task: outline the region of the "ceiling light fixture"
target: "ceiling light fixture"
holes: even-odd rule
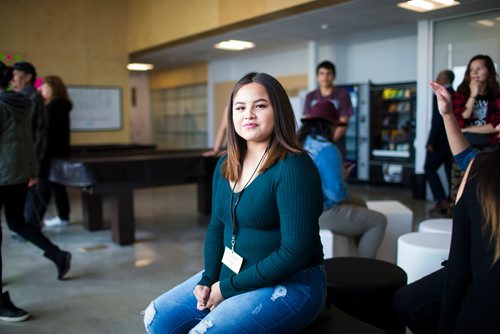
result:
[[[151,64],[141,63],[130,63],[127,65],[127,69],[131,71],[146,71],[151,70],[155,67]]]
[[[452,6],[459,5],[460,3],[459,1],[449,0],[412,0],[400,3],[399,2],[398,6],[405,9],[420,12],[425,12],[444,8]]]
[[[452,6],[455,1],[453,0],[432,0],[435,2],[442,4],[446,6]]]
[[[214,47],[215,48],[224,50],[239,51],[255,47],[255,44],[252,42],[236,40],[226,40],[228,41],[223,41],[215,44]]]

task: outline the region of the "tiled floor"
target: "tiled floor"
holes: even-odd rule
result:
[[[136,234],[137,241],[134,245],[122,247],[112,244],[110,230],[88,232],[81,227],[82,213],[79,190],[70,190],[72,208],[71,225],[67,227],[46,229],[46,234],[59,246],[73,253],[72,268],[67,281],[57,281],[54,265],[43,257],[41,251],[29,243],[13,240],[6,224],[2,224],[3,235],[4,289],[9,291],[14,302],[31,313],[33,318],[23,323],[10,323],[0,322],[0,334],[23,333],[49,334],[58,333],[144,333],[141,312],[152,299],[184,279],[202,269],[203,242],[207,218],[196,214],[196,186],[189,185],[139,190],[135,192]],[[351,192],[368,200],[388,199],[400,201],[414,211],[414,224],[424,219],[431,204],[424,201],[412,199],[411,191],[407,189],[353,185]]]

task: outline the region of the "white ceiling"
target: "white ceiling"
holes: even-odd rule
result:
[[[214,49],[213,45],[218,42],[229,39],[235,39],[251,41],[257,45],[254,49],[238,52],[248,54],[271,50],[279,46],[280,48],[307,42],[311,40],[319,41],[332,40],[339,36],[344,37],[354,34],[382,28],[395,27],[416,22],[425,19],[439,19],[494,9],[500,9],[500,0],[461,0],[461,5],[425,13],[418,13],[399,8],[396,4],[403,0],[353,0],[348,2],[317,10],[230,32],[203,38],[177,45],[158,49],[148,52],[140,52],[130,55],[130,61],[152,63],[156,69],[164,69],[199,62],[206,62],[234,55],[234,51],[226,51]],[[327,25],[328,29],[322,29],[321,25]]]

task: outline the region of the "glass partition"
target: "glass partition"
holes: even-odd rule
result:
[[[207,89],[205,84],[200,85],[196,85],[157,90],[153,90],[151,94],[151,100],[153,123],[153,135],[155,143],[159,148],[166,149],[177,149],[204,148],[208,147],[207,142]]]
[[[469,60],[474,56],[478,54],[485,54],[490,56],[497,65],[500,61],[500,9],[495,11],[485,12],[473,15],[440,21],[436,21],[434,25],[434,55],[433,78],[435,78],[438,72],[444,69],[452,69],[455,73],[455,78],[454,87],[456,88],[462,81],[465,69]]]

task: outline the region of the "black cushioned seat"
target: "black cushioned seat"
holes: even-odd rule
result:
[[[407,284],[407,276],[403,269],[391,263],[374,259],[351,257],[342,257],[325,260],[325,267],[327,275],[328,297],[331,303],[343,311],[354,317],[384,330],[388,333],[405,333],[405,327],[392,308],[392,300],[396,291]]]
[[[304,334],[318,334],[322,333],[343,334],[354,334],[358,333],[369,334],[383,334],[387,332],[353,317],[337,308],[332,306],[321,313],[315,321],[308,326],[297,333]]]

